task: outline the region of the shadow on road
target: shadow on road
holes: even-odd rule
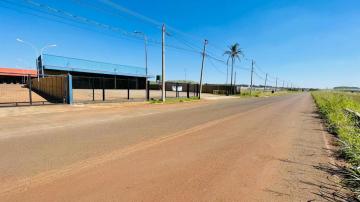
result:
[[[320,196],[328,201],[350,201],[348,202],[356,201],[360,201],[358,200],[357,200],[355,195],[345,186],[343,182],[346,177],[346,167],[336,164],[329,163],[325,164],[320,164],[313,167],[315,168],[324,172],[325,172],[330,175],[333,179],[337,179],[336,181],[332,180],[328,177],[328,183],[324,182],[319,182],[316,184],[313,185],[315,186],[319,186],[320,190],[320,193],[313,193],[319,196]]]

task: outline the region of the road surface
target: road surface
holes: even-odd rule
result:
[[[326,194],[331,192],[331,185],[327,180],[328,174],[317,167],[330,161],[328,150],[328,134],[323,131],[319,120],[314,112],[315,106],[309,93],[267,98],[237,99],[165,105],[154,105],[144,104],[124,106],[91,105],[70,107],[58,106],[43,108],[29,108],[23,113],[12,112],[7,116],[1,118],[0,131],[0,201],[313,201],[321,201],[326,199]]]

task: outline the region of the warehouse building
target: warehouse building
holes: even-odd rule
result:
[[[29,76],[32,77],[36,77],[37,75],[37,74],[36,70],[27,69],[11,68],[6,68],[0,67],[0,84],[24,84],[27,80]]]
[[[38,58],[38,67],[40,72],[46,75],[50,75],[71,74],[73,78],[73,89],[86,89],[95,88],[102,88],[102,87],[114,89],[126,89],[130,84],[132,89],[145,89],[146,85],[146,79],[149,77],[146,74],[146,69],[142,67],[131,66],[108,63],[82,59],[67,57],[44,54]]]

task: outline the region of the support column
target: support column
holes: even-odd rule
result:
[[[68,94],[67,95],[67,103],[69,104],[73,104],[73,94],[72,79],[72,75],[70,74],[68,74],[67,79],[68,83],[67,88],[68,86],[67,90]]]
[[[32,104],[32,82],[31,77],[32,76],[28,75],[28,80],[29,94],[29,102],[31,106]]]

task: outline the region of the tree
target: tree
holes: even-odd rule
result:
[[[243,51],[241,49],[239,44],[237,43],[234,44],[229,46],[229,50],[227,51],[225,51],[224,55],[228,55],[227,63],[228,65],[230,58],[231,60],[231,86],[233,86],[233,77],[234,69],[233,71],[235,60],[238,59],[240,63],[241,59],[239,58],[242,56],[244,56]]]

